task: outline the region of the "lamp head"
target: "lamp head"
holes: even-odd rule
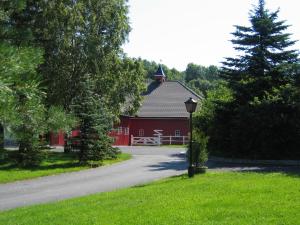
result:
[[[185,104],[187,112],[191,113],[195,112],[197,105],[197,101],[195,100],[191,97],[185,102]]]

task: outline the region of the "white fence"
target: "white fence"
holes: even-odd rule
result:
[[[187,144],[189,140],[189,137],[187,136],[166,136],[148,137],[135,137],[131,136],[131,145],[164,145],[170,145],[174,144],[183,145]]]

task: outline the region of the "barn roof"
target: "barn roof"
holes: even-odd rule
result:
[[[187,113],[184,102],[191,97],[198,101],[202,98],[191,90],[185,86],[185,85],[178,81],[168,81],[161,83],[155,81],[150,83],[147,90],[143,95],[144,99],[140,108],[136,116],[139,117],[165,117],[169,118],[173,117],[189,117],[189,113]]]

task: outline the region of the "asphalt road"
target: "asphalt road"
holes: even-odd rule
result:
[[[50,176],[29,180],[21,181],[0,185],[0,211],[28,205],[51,202],[101,192],[111,191],[122,188],[148,183],[155,180],[176,175],[179,175],[187,172],[187,165],[185,157],[185,148],[154,147],[121,147],[121,151],[133,154],[133,159],[108,166],[57,175]],[[209,170],[219,171],[264,172],[271,172],[275,171],[284,173],[300,175],[300,167],[295,167],[273,166],[251,165],[227,163],[208,161],[207,164]]]
[[[6,210],[23,206],[56,201],[101,192],[112,191],[118,189],[146,183],[162,178],[178,175],[186,172],[187,166],[183,152],[184,148],[133,147],[123,147],[122,151],[133,154],[133,159],[108,166],[57,175],[50,176],[29,180],[21,181],[0,185],[0,210]]]

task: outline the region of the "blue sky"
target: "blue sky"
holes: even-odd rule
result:
[[[124,51],[131,57],[138,57],[159,62],[160,60],[169,67],[181,70],[185,70],[187,64],[191,62],[206,66],[211,65],[215,65],[219,66],[225,57],[233,56],[236,54],[230,41],[232,37],[230,33],[234,31],[234,25],[249,25],[248,18],[249,12],[253,4],[257,4],[258,0],[129,0],[130,11],[129,14],[132,30],[129,36],[129,42],[124,45]],[[292,40],[300,40],[300,26],[299,1],[295,0],[266,0],[266,7],[272,10],[280,8],[279,19],[284,20],[291,26],[287,31],[292,34]],[[300,41],[293,47],[300,50]]]

